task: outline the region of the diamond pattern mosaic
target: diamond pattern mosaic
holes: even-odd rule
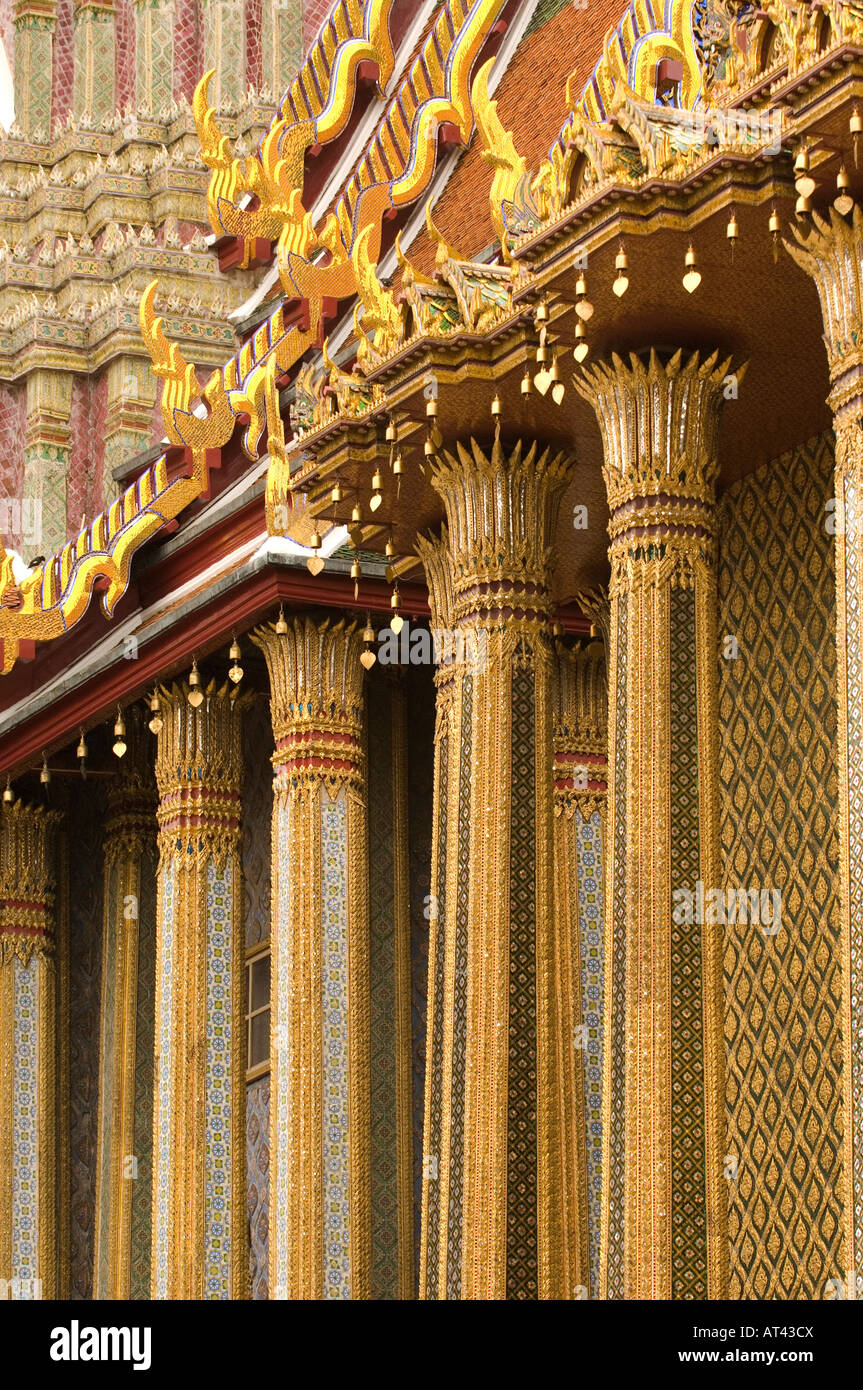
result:
[[[534,672],[519,665],[512,671],[512,745],[509,897],[510,901],[508,1091],[506,1273],[506,1298],[536,1300],[538,1293],[537,1188],[537,1041],[536,982],[536,798]]]
[[[721,503],[720,633],[738,637],[739,659],[720,662],[721,839],[727,884],[780,889],[783,921],[776,936],[765,936],[758,923],[727,927],[725,959],[728,1149],[738,1168],[730,1187],[731,1298],[821,1299],[831,1278],[842,1278],[840,1227],[842,1116],[841,1104],[840,965],[837,862],[836,675],[833,542],[824,525],[825,503],[833,494],[833,457],[831,437],[820,437],[731,487]]]
[[[395,934],[392,714],[390,689],[370,684],[367,695],[369,830],[371,1108],[372,1299],[394,1299],[398,1297],[398,1204],[397,1169]]]
[[[581,971],[582,1020],[588,1031],[583,1057],[590,1283],[591,1295],[597,1297],[600,1274],[600,1215],[602,1168],[602,1092],[604,972],[603,965],[602,825],[599,811],[585,821],[579,814],[574,818],[577,849],[579,944]]]
[[[321,965],[323,1073],[323,1112],[324,1298],[331,1299],[350,1298],[350,1184],[347,867],[347,806],[344,791],[335,799],[321,791],[321,866],[323,935]]]
[[[224,867],[217,867],[211,859],[207,866],[206,1034],[206,1072],[204,1211],[204,1297],[228,1299],[231,1295],[231,1172],[233,1155],[231,1141],[233,1111],[232,1102],[232,984],[233,962],[232,918],[233,912],[232,857],[227,854]]]
[[[626,719],[628,674],[627,627],[628,595],[621,593],[616,601],[617,631],[617,661],[614,770],[610,793],[614,797],[613,930],[610,961],[612,1004],[607,1036],[610,1059],[606,1064],[611,1070],[611,1115],[606,1147],[610,1239],[607,1252],[607,1298],[623,1298],[624,1289],[623,1231],[624,1221],[625,1107],[625,1014],[626,964],[624,930],[626,915],[626,844],[627,730]]]
[[[450,1112],[451,1116],[448,1224],[447,1229],[447,1298],[459,1298],[461,1286],[461,1232],[464,1177],[464,1094],[467,1006],[467,945],[470,859],[469,844],[471,792],[470,783],[473,736],[472,705],[474,684],[473,677],[465,676],[462,681],[462,707],[457,837],[458,857],[455,915],[455,985],[453,993],[453,1032]]]
[[[26,967],[18,960],[12,960],[14,1002],[13,1006],[14,1032],[12,1067],[14,1072],[12,1145],[15,1178],[12,1190],[11,1230],[11,1278],[30,1281],[38,1278],[39,1194],[38,1128],[39,1124],[38,1081],[38,1038],[40,995],[37,958],[33,957]]]
[[[707,1297],[706,1161],[704,1099],[704,1044],[702,1024],[702,934],[699,925],[672,922],[671,927],[671,1152],[672,1174],[671,1211],[671,1297],[702,1299]],[[672,810],[670,845],[671,886],[696,887],[700,866],[698,784],[698,754],[695,591],[691,588],[672,588],[670,595],[670,660],[669,757],[671,774],[670,803]]]

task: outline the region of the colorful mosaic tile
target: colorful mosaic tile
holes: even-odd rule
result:
[[[579,943],[581,970],[582,1022],[588,1028],[583,1057],[590,1283],[592,1297],[598,1296],[600,1273],[600,1215],[602,1172],[602,1095],[604,976],[602,868],[602,829],[599,811],[585,821],[579,814],[575,819],[577,852]]]
[[[232,1161],[240,1157],[232,1151],[232,1084],[233,860],[228,854],[222,868],[210,860],[207,865],[206,1024],[206,1076],[204,1207],[204,1297],[226,1299],[231,1298],[231,1179]]]
[[[157,1095],[154,1173],[154,1219],[153,1242],[154,1298],[168,1297],[171,1226],[171,1202],[170,1179],[171,1170],[172,1110],[171,1068],[172,1058],[172,1015],[175,936],[176,870],[168,862],[160,874],[162,892],[161,915],[161,936],[158,965],[160,991],[158,1027],[157,1072],[155,1080]]]
[[[335,800],[322,791],[321,825],[322,949],[321,957],[323,1134],[322,1139],[324,1235],[324,1298],[350,1298],[350,1156],[349,1133],[349,1061],[347,902],[347,807],[344,791]]]
[[[13,1166],[11,1216],[11,1277],[29,1281],[38,1279],[39,1199],[38,1125],[39,1121],[39,1058],[38,1033],[40,998],[39,965],[34,956],[27,966],[13,959],[14,1034],[13,1045]]]
[[[271,1053],[271,1082],[275,1095],[275,1180],[271,1200],[273,1240],[270,1250],[270,1278],[272,1297],[286,1300],[288,1285],[288,1230],[290,1146],[291,1135],[289,1093],[287,1082],[291,1043],[289,1023],[290,973],[287,940],[279,950],[279,934],[283,930],[286,937],[291,911],[291,874],[290,853],[291,817],[288,808],[281,804],[276,815],[277,913],[278,930],[273,937],[273,986],[271,994],[271,1033],[274,1043]]]

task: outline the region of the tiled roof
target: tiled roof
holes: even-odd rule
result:
[[[565,95],[567,79],[576,69],[580,85],[587,80],[602,51],[603,37],[619,20],[625,7],[624,0],[593,0],[583,9],[567,2],[562,8],[557,0],[540,0],[524,37],[514,55],[495,94],[503,127],[513,132],[516,149],[526,158],[529,168],[537,170],[569,113]],[[478,139],[475,135],[468,150],[460,159],[433,211],[434,221],[439,230],[464,256],[473,257],[495,239],[488,201],[491,171],[481,157]],[[420,270],[429,274],[434,265],[435,248],[424,231],[409,247],[409,259]]]

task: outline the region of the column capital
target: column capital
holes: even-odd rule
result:
[[[828,220],[814,211],[811,216],[812,224],[806,235],[794,224],[791,229],[796,244],[787,241],[783,243],[790,256],[814,281],[819,295],[830,376],[833,388],[828,402],[836,413],[853,401],[859,414],[863,404],[863,210],[855,203],[851,223],[831,207]]]
[[[618,355],[583,370],[573,381],[578,391],[594,408],[602,435],[604,451],[603,472],[611,514],[609,533],[612,542],[625,539],[629,551],[633,542],[655,537],[691,536],[699,540],[713,537],[713,512],[718,464],[717,446],[719,411],[731,358],[718,365],[718,352],[703,360],[697,351],[685,361],[680,349],[666,361],[652,348],[648,359],[633,353],[626,364]],[[651,559],[657,546],[643,544],[635,553]],[[735,372],[739,381],[745,367]]]
[[[451,634],[454,627],[454,611],[453,572],[447,526],[442,525],[440,538],[416,536],[416,548],[424,567],[428,589],[432,633]],[[457,653],[454,642],[447,639],[438,641],[434,679],[438,692],[436,730],[436,738],[441,735],[449,705],[447,693],[450,689],[457,665]]]
[[[56,19],[58,4],[58,0],[15,0],[13,10],[14,22],[16,26],[23,26],[27,20],[41,21],[44,27],[49,27],[53,29]]]
[[[13,955],[26,965],[34,953],[47,955],[53,951],[54,930],[51,910],[54,899],[55,873],[54,857],[55,831],[62,818],[61,813],[31,806],[17,799],[10,804],[3,803],[0,812],[0,966]]]
[[[323,781],[333,785],[343,782],[359,783],[363,780],[362,715],[363,668],[361,664],[362,638],[358,624],[318,622],[306,616],[288,620],[286,633],[277,632],[274,623],[256,629],[251,640],[264,652],[270,676],[272,721],[276,747],[273,760],[277,778],[287,784]]]
[[[416,548],[425,569],[431,616],[432,629],[443,629],[452,627],[454,602],[448,531],[444,524],[440,537],[417,535]]]
[[[561,494],[575,465],[571,455],[519,439],[508,449],[497,434],[488,455],[472,437],[467,445],[457,441],[455,455],[446,450],[433,458],[431,481],[445,504],[453,569],[453,622],[471,622],[491,626],[512,622],[545,623],[550,608],[549,587],[551,548]]]
[[[128,735],[128,750],[122,761],[119,776],[109,784],[105,825],[105,851],[106,859],[116,855],[128,856],[142,853],[149,848],[155,848],[156,832],[157,789],[153,775],[152,758],[146,735],[140,727],[141,720],[131,711],[126,714],[127,723],[135,722]]]
[[[240,694],[235,687],[218,687],[211,680],[197,709],[188,702],[189,686],[176,684],[160,689],[162,726],[157,737],[156,778],[159,794],[158,823],[162,848],[186,847],[190,862],[200,849],[229,851],[237,845],[240,835],[240,794],[243,771],[241,716],[249,697]]]

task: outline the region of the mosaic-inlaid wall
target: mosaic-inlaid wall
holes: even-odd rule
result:
[[[371,1116],[371,1209],[372,1231],[371,1297],[376,1300],[405,1298],[413,1290],[412,1172],[410,1018],[410,937],[408,871],[407,734],[406,680],[403,674],[377,668],[366,684],[369,833]]]
[[[408,798],[410,877],[412,1075],[412,1111],[414,1210],[414,1268],[418,1293],[423,1169],[423,1137],[430,900],[431,887],[435,700],[431,671],[424,667],[410,667],[407,678],[408,718]]]
[[[720,737],[721,833],[726,888],[759,890],[759,919],[724,926],[725,956],[728,1151],[724,1166],[730,1187],[731,1299],[821,1299],[842,1272],[840,1241],[842,1142],[837,787],[833,537],[828,531],[833,484],[832,436],[824,436],[773,462],[728,489],[720,506]]]

